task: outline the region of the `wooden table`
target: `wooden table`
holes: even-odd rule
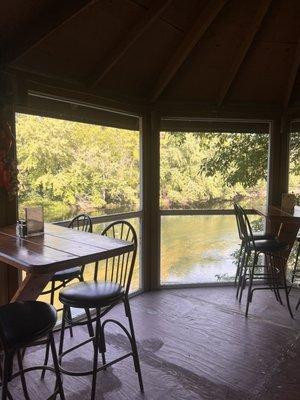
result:
[[[133,249],[133,244],[128,242],[99,235],[62,227],[54,224],[45,224],[45,233],[40,236],[30,237],[23,239],[16,236],[16,229],[15,225],[0,228],[0,261],[26,272],[26,276],[11,301],[22,300],[34,300],[38,297],[52,277],[54,272],[68,268],[82,265],[101,260],[128,252]]]
[[[277,235],[279,240],[285,242],[289,244],[289,249],[285,255],[287,259],[297,237],[300,227],[300,213],[290,214],[285,212],[274,206],[268,207],[263,207],[253,208],[258,214],[266,218],[266,231],[275,235]]]

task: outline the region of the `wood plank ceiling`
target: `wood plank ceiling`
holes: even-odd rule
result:
[[[0,69],[29,80],[55,83],[63,87],[70,87],[101,96],[124,97],[148,102],[165,101],[185,102],[189,101],[202,102],[216,107],[232,103],[279,106],[284,108],[300,104],[300,76],[299,72],[300,56],[300,0],[294,0],[123,0],[33,0],[3,0],[0,4]]]

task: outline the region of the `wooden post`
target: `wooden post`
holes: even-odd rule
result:
[[[281,119],[281,142],[280,146],[281,152],[281,173],[280,175],[281,179],[280,186],[283,194],[288,192],[289,176],[289,145],[290,137],[291,121],[289,117],[285,116],[284,115]]]
[[[159,203],[160,184],[159,169],[160,157],[159,159],[160,129],[160,116],[158,112],[151,112],[149,111],[141,117],[142,156],[142,175],[143,189],[142,193],[143,213],[143,221],[142,236],[143,250],[142,248],[144,270],[143,277],[143,289],[146,291],[158,289],[160,285],[160,226]]]
[[[269,171],[269,204],[280,207],[281,205],[281,195],[288,191],[289,158],[289,132],[290,122],[288,118],[284,116],[271,122],[270,148]]]
[[[13,135],[15,135],[15,116],[13,102],[13,95],[10,81],[6,77],[0,76],[0,127],[3,127],[7,122],[12,130]],[[10,267],[3,263],[0,263],[0,304],[5,304],[10,300],[18,288],[19,280],[19,273],[17,269]],[[17,216],[17,196],[8,196],[6,190],[0,187],[0,226],[3,226],[15,223]],[[15,142],[14,140],[12,150],[15,158],[16,153]]]

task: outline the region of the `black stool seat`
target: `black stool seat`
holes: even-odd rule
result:
[[[3,342],[10,348],[20,347],[39,339],[52,330],[55,325],[57,317],[56,311],[54,307],[43,302],[33,301],[27,301],[25,302],[14,302],[0,307],[0,326]]]
[[[59,294],[59,298],[62,303],[72,307],[79,308],[99,308],[107,306],[118,300],[124,296],[124,290],[120,284],[111,282],[103,282],[99,281],[97,282],[83,282],[72,284],[61,290]]]
[[[276,236],[271,234],[263,233],[255,233],[257,234],[253,234],[254,241],[255,240],[264,240],[275,239]]]
[[[274,240],[269,239],[271,240],[261,240],[255,241],[255,244],[251,243],[250,242],[249,247],[251,250],[255,250],[259,252],[268,253],[268,252],[273,253],[288,250],[289,246],[287,243],[278,241],[279,240],[272,239]]]
[[[53,281],[62,281],[76,278],[80,276],[81,274],[81,267],[75,267],[60,271],[59,271],[54,274],[52,278]]]

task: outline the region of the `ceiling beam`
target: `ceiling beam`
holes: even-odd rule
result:
[[[156,101],[177,72],[206,31],[227,2],[227,0],[210,0],[206,7],[202,10],[200,14],[196,19],[191,27],[184,37],[180,44],[161,73],[154,86],[151,97],[151,101]]]
[[[161,0],[157,0],[153,2],[152,1],[152,5],[138,21],[128,33],[118,44],[105,59],[103,64],[98,68],[96,76],[93,81],[89,86],[91,88],[95,88],[100,82],[103,78],[129,49],[140,37],[161,15],[165,9],[169,6],[172,0],[165,0],[162,2]]]
[[[19,60],[23,56],[25,56],[28,52],[47,38],[56,31],[74,18],[88,7],[97,2],[99,0],[76,0],[71,2],[63,2],[59,3],[57,8],[53,10],[45,10],[43,14],[38,17],[38,19],[31,24],[32,28],[29,32],[16,32],[16,37],[3,48],[1,50],[2,55],[0,59],[0,64],[4,65],[13,63]]]
[[[299,68],[300,64],[300,37],[299,37],[296,48],[294,58],[288,79],[288,82],[284,96],[283,103],[283,107],[286,108],[288,107],[293,90],[295,82]]]
[[[224,83],[220,91],[217,102],[219,106],[222,104],[232,85],[234,80],[237,75],[240,68],[254,40],[255,36],[260,28],[262,22],[270,7],[272,0],[261,0],[257,11],[251,25],[248,27],[247,32],[245,39],[241,41],[240,47],[234,59]]]

